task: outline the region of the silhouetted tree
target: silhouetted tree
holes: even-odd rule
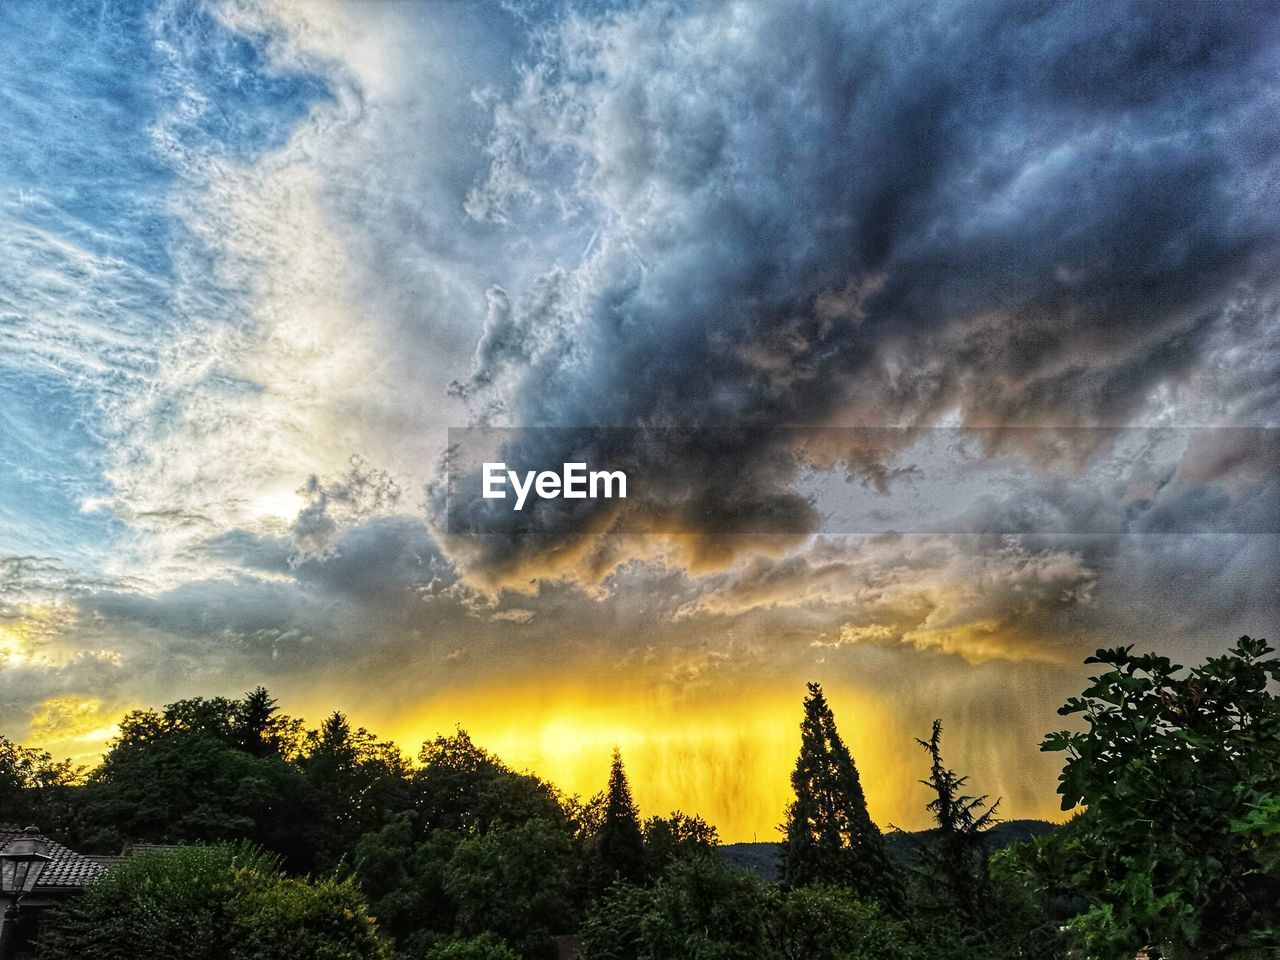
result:
[[[276,755],[255,756],[239,748],[234,719],[240,702],[221,698],[195,698],[168,704],[162,711],[140,710],[127,714],[100,765],[88,778],[72,840],[79,845],[104,852],[117,851],[126,839],[169,843],[247,838],[285,856],[291,869],[309,869],[312,846],[309,827],[314,815],[309,787],[298,768]]]
[[[818,683],[810,683],[804,705],[805,715],[801,725],[801,748],[792,777],[795,799],[788,808],[783,856],[783,881],[790,888],[818,882],[846,887],[862,899],[877,899],[896,912],[901,908],[902,897],[899,879],[888,858],[883,837],[868,815],[864,794],[853,758],[837,732],[835,719]]]
[[[70,760],[56,761],[48,751],[21,746],[0,735],[0,819],[21,825],[34,822],[47,830],[60,831],[72,815],[73,787],[84,771]]]
[[[645,848],[637,808],[632,798],[620,753],[615,747],[613,754],[603,820],[595,844],[594,886],[601,891],[617,881],[634,882],[642,880],[645,874]]]
[[[668,817],[651,817],[643,824],[643,831],[648,873],[653,876],[660,874],[671,862],[709,855],[713,855],[719,842],[716,829],[698,816],[690,816],[676,810]]]
[[[566,823],[565,800],[554,786],[530,774],[514,772],[498,758],[473,742],[466,730],[458,729],[453,735],[439,736],[423,744],[418,757],[419,767],[412,777],[413,803],[420,833],[441,829],[481,832],[496,824],[513,826],[534,818]]]
[[[983,833],[997,822],[996,812],[1000,801],[988,804],[986,795],[974,797],[961,793],[968,780],[968,776],[959,776],[944,764],[940,749],[942,720],[934,720],[930,740],[916,740],[929,754],[931,762],[929,778],[919,781],[933,792],[934,798],[926,805],[937,823],[937,831],[921,847],[923,866],[931,879],[939,883],[954,907],[968,921],[977,922],[991,906],[991,885]]]
[[[320,729],[309,733],[302,767],[316,795],[319,812],[317,855],[320,865],[334,865],[362,834],[380,828],[389,818],[409,805],[408,764],[395,743],[378,741],[375,736],[363,728],[353,729],[343,713],[335,711],[326,718]]]
[[[276,702],[264,687],[258,686],[235,704],[232,713],[232,736],[237,747],[254,756],[278,755],[291,760],[300,750],[302,738],[302,722],[281,714]]]

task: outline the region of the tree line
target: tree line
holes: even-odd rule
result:
[[[590,799],[570,796],[530,772],[515,771],[460,730],[424,742],[415,761],[335,711],[316,730],[285,714],[261,686],[240,698],[194,698],[126,715],[99,766],[88,772],[0,737],[0,820],[35,823],[76,850],[109,853],[132,841],[182,845],[175,851],[126,860],[48,922],[39,940],[46,958],[385,958],[435,960],[550,959],[571,939],[586,960],[871,960],[905,958],[1133,957],[1139,947],[1171,958],[1268,957],[1280,948],[1280,662],[1265,642],[1244,637],[1227,652],[1189,670],[1131,647],[1101,650],[1087,662],[1103,668],[1059,713],[1082,718],[1075,728],[1050,734],[1041,746],[1065,758],[1058,791],[1074,818],[1051,833],[997,850],[990,838],[999,807],[944,762],[942,722],[917,741],[934,829],[892,845],[870,817],[857,767],[819,684],[810,684],[804,701],[792,799],[784,813],[776,882],[725,865],[713,826],[683,811],[641,819],[620,753],[614,752],[606,788]]]

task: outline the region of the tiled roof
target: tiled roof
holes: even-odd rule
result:
[[[102,863],[45,838],[49,845],[48,853],[52,858],[42,870],[35,888],[35,892],[43,890],[58,890],[84,887],[101,875],[106,868]],[[24,835],[22,830],[5,826],[0,828],[0,848],[9,841]]]
[[[127,844],[121,858],[149,855],[159,853],[166,853],[178,849],[177,845],[137,842],[132,842]]]

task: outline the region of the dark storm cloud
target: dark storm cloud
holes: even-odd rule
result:
[[[456,575],[421,519],[399,516],[373,519],[350,530],[339,542],[331,556],[322,561],[310,560],[299,565],[296,572],[300,581],[367,602],[386,594],[402,593],[407,590],[417,594],[435,593],[448,588],[456,581]]]
[[[472,379],[459,387],[485,416],[518,426],[780,426],[831,422],[917,424],[959,408],[966,423],[1117,424],[1141,416],[1155,388],[1189,376],[1242,307],[1272,289],[1277,238],[1276,76],[1280,11],[1272,4],[813,3],[659,4],[603,15],[570,14],[545,29],[518,94],[496,108],[492,175],[472,193],[471,211],[523,230],[551,214],[598,224],[582,262],[520,290],[495,291]],[[789,487],[798,464],[784,432],[770,450],[745,442],[732,449],[670,451],[703,510],[729,517],[809,508]],[[563,555],[562,536],[602,525],[577,516],[537,537],[491,538],[467,561],[500,577]],[[884,451],[850,450],[836,455],[872,475]],[[644,505],[662,518],[682,510],[675,498]],[[566,446],[557,442],[542,455],[558,465]],[[614,449],[602,455],[623,463],[637,451]]]

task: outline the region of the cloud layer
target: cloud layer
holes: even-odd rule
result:
[[[995,3],[918,5],[725,3],[568,10],[540,28],[516,92],[494,104],[490,176],[471,193],[468,210],[508,230],[537,236],[551,219],[593,231],[583,254],[516,290],[493,290],[471,377],[459,386],[481,414],[517,426],[785,426],[800,424],[918,425],[949,416],[965,424],[1074,426],[1158,422],[1182,409],[1180,392],[1224,334],[1263,335],[1273,314],[1277,153],[1268,117],[1275,105],[1277,23],[1263,11],[1130,3],[1099,14],[1083,4],[1036,8]],[[791,485],[804,461],[785,432],[745,436],[738,448],[671,451],[705,513],[805,512]],[[1252,391],[1221,383],[1192,422],[1271,422]],[[546,543],[523,537],[480,558],[519,577],[563,552],[552,535]],[[875,474],[889,450],[854,448],[825,454],[862,475]],[[601,451],[616,462],[662,458],[652,447]],[[680,511],[674,501],[651,505],[658,514]],[[562,451],[549,441],[546,462],[559,463]],[[1274,342],[1263,365],[1275,371]]]
[[[727,733],[703,740],[672,728],[763,704],[777,718],[814,676],[845,692],[865,745],[922,734],[937,711],[960,733],[1010,732],[1008,752],[970,750],[992,787],[1037,812],[1053,771],[1037,766],[1033,743],[1078,680],[1080,656],[1099,643],[1136,642],[1195,658],[1239,632],[1274,632],[1280,551],[1276,436],[1280,375],[1276,288],[1280,18],[1267,5],[773,2],[424,4],[122,0],[60,7],[0,4],[0,120],[14,135],[0,165],[0,730],[84,751],[125,707],[269,683],[303,712],[337,703],[405,738],[461,718],[578,778],[585,767],[547,744],[573,723],[592,763],[602,725],[614,723],[676,804],[705,787],[739,836],[771,828],[777,812],[747,799],[789,749],[779,738],[766,763]],[[538,509],[533,533],[472,539],[444,534],[439,493],[447,426],[533,427],[518,453],[556,465],[597,426],[628,428],[593,441],[593,459],[658,468],[665,481],[619,513]],[[876,530],[931,529],[935,511],[957,535],[813,536],[850,504],[880,519]],[[1186,443],[1058,428],[1210,426]],[[714,773],[697,785],[660,763],[665,741]],[[912,778],[885,756],[873,763],[891,810]],[[925,438],[982,426],[936,456]],[[492,690],[521,691],[521,718],[496,706]],[[814,433],[826,426],[907,427],[899,433]],[[643,741],[646,724],[675,739]]]

